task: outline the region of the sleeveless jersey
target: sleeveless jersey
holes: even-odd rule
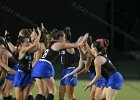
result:
[[[13,55],[12,57],[8,58],[8,66],[11,68],[18,64],[18,62],[14,57]]]
[[[31,53],[27,52],[22,59],[19,60],[19,64],[18,69],[25,72],[31,72],[32,68],[32,64],[33,56],[32,57]]]
[[[69,53],[66,49],[62,49],[60,52],[60,54],[61,64],[64,69],[67,69],[69,67],[73,67],[74,62],[76,57],[76,52],[72,53],[74,54]]]
[[[45,59],[51,62],[52,62],[58,57],[59,53],[59,51],[53,51],[55,50],[51,49],[51,46],[57,41],[53,41],[51,44],[46,50],[43,55],[41,59]]]
[[[113,65],[108,58],[103,55],[101,55],[102,54],[98,55],[98,56],[103,56],[104,58],[106,58],[106,62],[104,64],[101,65],[101,73],[103,77],[105,77],[107,80],[113,73],[117,72],[116,68]],[[97,56],[96,57],[97,57]]]

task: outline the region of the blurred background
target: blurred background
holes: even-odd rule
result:
[[[1,0],[0,3],[0,34],[3,35],[5,29],[9,31],[13,40],[14,44],[18,33],[21,28],[32,28],[36,26],[34,24],[40,25],[41,22],[43,22],[46,29],[50,31],[54,28],[63,29],[67,26],[71,27],[72,35],[72,41],[76,41],[76,40],[79,36],[84,34],[88,31],[92,36],[94,40],[100,37],[104,37],[109,39],[110,41],[110,46],[108,50],[109,55],[108,53],[110,59],[111,59],[114,64],[122,74],[123,75],[125,80],[139,80],[140,78],[140,15],[139,11],[140,7],[140,0],[17,0]],[[103,23],[98,20],[93,16],[88,15],[88,14],[79,10],[75,7],[75,3],[86,8],[95,15],[100,17],[109,23],[114,25],[115,26],[116,26],[121,30],[126,32],[126,34],[112,29],[108,25]],[[3,5],[7,6],[7,7],[11,8],[9,11],[13,10],[22,16],[26,18],[32,22],[33,23],[29,23],[26,19],[25,21],[24,18],[19,18],[19,16],[15,15],[11,12],[6,11],[1,9],[6,9],[8,8],[4,8]],[[57,71],[58,74],[60,69],[61,71],[61,67],[56,67]],[[57,77],[61,75],[59,73]],[[82,79],[85,78],[83,75]]]

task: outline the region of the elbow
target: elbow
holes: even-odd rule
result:
[[[96,75],[97,78],[99,79],[101,76],[101,74]]]

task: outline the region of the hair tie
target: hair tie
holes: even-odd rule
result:
[[[104,47],[104,43],[105,39],[100,39],[102,38],[98,39],[95,41],[100,42],[100,48]]]

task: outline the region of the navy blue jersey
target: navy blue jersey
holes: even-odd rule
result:
[[[27,52],[22,59],[19,59],[19,65],[18,69],[25,72],[30,72],[32,69],[32,63],[33,57],[31,53]]]
[[[101,72],[102,76],[106,78],[107,80],[113,73],[117,72],[116,68],[115,68],[108,58],[106,56],[99,54],[101,55],[97,55],[100,56],[102,56],[106,58],[106,62],[105,63],[101,65]],[[96,57],[97,57],[97,56],[96,56]]]
[[[45,59],[51,62],[52,62],[58,57],[59,53],[59,51],[53,51],[55,50],[51,49],[51,46],[57,41],[53,41],[51,44],[46,50],[43,55],[41,59]]]
[[[69,67],[73,67],[74,65],[75,60],[76,56],[76,55],[75,51],[73,54],[69,53],[66,49],[62,49],[60,53],[61,64],[64,69],[68,68]]]
[[[8,58],[8,65],[11,69],[12,68],[18,64],[18,62],[14,57],[13,55],[12,57]]]

